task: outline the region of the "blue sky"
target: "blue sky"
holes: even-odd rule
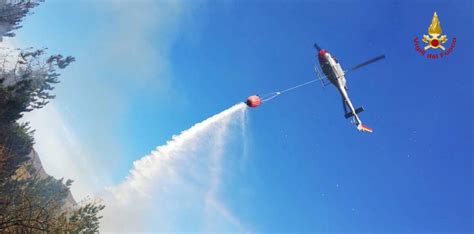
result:
[[[37,130],[36,142],[46,169],[54,175],[76,179],[75,197],[97,192],[100,188],[120,183],[127,175],[133,162],[168,140],[172,136],[244,99],[251,94],[272,92],[315,78],[313,67],[315,60],[314,42],[332,52],[345,69],[383,52],[387,59],[348,75],[349,94],[356,106],[365,106],[361,119],[375,131],[372,135],[360,133],[344,119],[338,93],[333,87],[322,88],[316,83],[277,98],[247,113],[248,160],[243,174],[222,182],[220,198],[239,220],[255,232],[284,231],[359,232],[467,232],[473,230],[472,121],[472,69],[472,1],[431,2],[427,1],[323,1],[192,1],[68,1],[50,0],[42,4],[25,21],[14,42],[20,46],[48,47],[50,52],[76,56],[77,61],[62,73],[62,81],[55,91],[57,98],[49,108],[31,114],[29,118]],[[444,35],[458,38],[454,52],[446,58],[429,61],[414,50],[413,38],[426,34],[434,11],[438,12]]]

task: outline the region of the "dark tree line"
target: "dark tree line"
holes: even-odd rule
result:
[[[55,97],[51,92],[59,81],[59,70],[64,69],[75,60],[74,57],[58,55],[46,55],[46,49],[14,49],[0,48],[0,55],[0,232],[24,233],[39,232],[98,232],[100,216],[98,214],[105,207],[97,202],[83,202],[78,205],[66,205],[70,192],[71,180],[63,181],[41,173],[32,164],[30,156],[34,145],[33,131],[28,123],[18,123],[23,114],[44,107],[49,101]],[[0,47],[3,37],[15,37],[14,30],[20,28],[20,23],[40,1],[26,0],[0,0]]]

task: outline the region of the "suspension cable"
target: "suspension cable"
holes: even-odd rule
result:
[[[265,102],[270,100],[280,95],[291,91],[299,88],[310,84],[319,80],[315,79],[297,85],[283,90],[281,91],[274,92],[263,95],[262,96],[262,102]]]

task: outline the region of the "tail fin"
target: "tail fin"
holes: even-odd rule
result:
[[[356,112],[355,114],[358,114],[364,111],[364,108],[362,107],[360,107],[356,109],[355,112]],[[345,118],[347,119],[354,116],[354,114],[353,112],[348,112],[350,113],[345,114]]]
[[[373,129],[361,123],[358,125],[357,126],[358,130],[361,131],[372,133],[373,131]]]

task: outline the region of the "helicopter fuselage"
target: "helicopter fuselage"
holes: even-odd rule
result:
[[[348,93],[348,89],[346,84],[345,73],[341,66],[335,57],[328,52],[322,49],[318,52],[318,56],[321,69],[330,82],[337,88],[340,93],[343,100],[344,110],[347,106],[350,112],[354,118],[355,123],[358,127],[362,123],[349,97]]]

